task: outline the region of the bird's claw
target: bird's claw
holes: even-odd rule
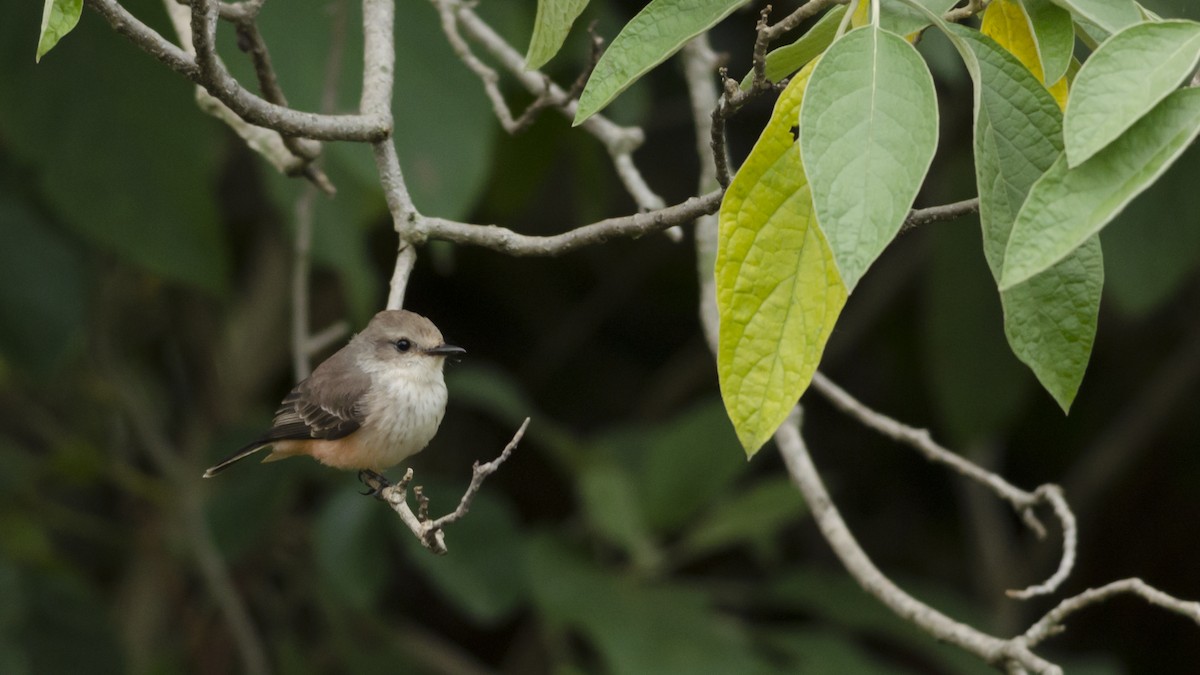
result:
[[[381,493],[392,484],[382,475],[369,469],[359,471],[358,476],[359,480],[367,487],[367,491],[360,494],[372,496],[378,499],[384,499]]]

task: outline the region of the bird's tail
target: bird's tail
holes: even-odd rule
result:
[[[258,440],[243,447],[233,454],[215,465],[207,469],[203,475],[204,478],[210,478],[216,475],[235,463],[269,446],[271,442],[265,442]]]

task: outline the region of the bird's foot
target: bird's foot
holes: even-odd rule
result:
[[[391,483],[382,475],[374,471],[367,469],[359,471],[358,476],[359,480],[366,486],[367,490],[361,494],[372,496],[378,499],[384,499],[382,494],[385,489],[391,486]]]

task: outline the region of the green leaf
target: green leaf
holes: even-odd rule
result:
[[[778,82],[795,72],[823,53],[834,40],[841,20],[845,13],[847,7],[839,4],[828,11],[806,32],[794,42],[773,50],[766,55],[764,66],[767,81]],[[749,89],[753,82],[754,73],[752,69],[743,79],[740,85],[742,89]]]
[[[344,597],[349,605],[360,610],[370,608],[377,602],[384,583],[388,580],[387,547],[389,540],[380,534],[387,531],[381,518],[387,513],[374,499],[366,498],[354,491],[338,492],[325,506],[317,517],[314,526],[314,547],[317,566],[322,578],[339,597]]]
[[[761,482],[747,491],[737,493],[732,499],[714,504],[704,519],[688,533],[682,543],[682,549],[689,555],[700,555],[723,548],[748,543],[758,543],[773,536],[783,527],[798,520],[805,512],[804,500],[790,480],[782,477]]]
[[[0,62],[7,64],[0,80],[0,132],[6,152],[25,165],[27,184],[35,188],[55,219],[119,262],[136,266],[161,278],[215,293],[228,289],[230,263],[226,234],[216,212],[216,170],[222,147],[219,125],[197,110],[191,87],[182,83],[178,76],[139,51],[114,46],[111,28],[102,21],[81,23],[72,34],[72,48],[36,66],[25,58],[19,13],[0,21]],[[16,3],[14,11],[35,9],[31,3]],[[154,105],[139,105],[152,91]]]
[[[554,57],[560,49],[574,22],[587,6],[589,0],[538,0],[537,11],[532,35],[526,56],[526,70],[538,69]]]
[[[1060,106],[1065,106],[1068,93],[1066,80],[1050,81],[1045,79],[1046,69],[1043,64],[1039,43],[1030,18],[1024,7],[1019,0],[993,0],[984,11],[980,31],[1016,57],[1039,81],[1046,85]]]
[[[1013,224],[1032,186],[1061,156],[1061,118],[1054,98],[1016,58],[985,35],[960,27],[951,27],[952,39],[960,50],[976,83],[975,162],[985,254],[994,278],[1000,278]],[[1089,360],[1095,334],[1104,275],[1098,239],[1092,240],[1052,267],[1025,282],[1001,292],[1006,335],[1013,352],[1027,365],[1066,412],[1077,392]]]
[[[958,48],[976,84],[976,122],[975,145],[977,177],[985,239],[985,252],[994,276],[999,276],[1012,223],[1031,185],[1060,154],[1059,135],[1061,123],[1057,107],[1027,69],[1008,52],[981,34],[935,20]],[[1015,354],[1026,363],[1065,410],[1069,407],[1085,370],[1094,337],[1103,278],[1098,242],[1091,242],[1053,268],[1019,286],[1002,292],[1006,335]]]
[[[675,530],[710,506],[715,496],[723,494],[737,478],[747,472],[748,464],[734,452],[738,444],[719,402],[713,401],[689,410],[651,431],[638,430],[641,441],[634,470],[644,508],[644,518],[654,530],[665,533]]]
[[[584,468],[579,485],[584,509],[592,525],[601,536],[624,549],[640,568],[652,567],[658,557],[642,512],[632,476],[621,468],[610,462],[596,461]]]
[[[1140,22],[1142,18],[1136,4],[1131,0],[1051,0],[1057,5],[1111,33],[1115,33],[1128,26]]]
[[[617,96],[641,77],[673,54],[692,38],[710,28],[748,0],[652,0],[644,9],[631,19],[612,42],[596,65],[580,98],[573,125],[578,125],[605,107]]]
[[[1086,61],[1076,77],[1068,103],[1064,125],[1064,137],[1069,166],[1075,167],[1086,161],[1117,138],[1191,76],[1200,60],[1200,24],[1188,21],[1168,21],[1135,25],[1111,37]]]
[[[1104,280],[1104,269],[1099,238],[1094,235],[1059,262],[1028,280],[1001,292],[1005,313],[1005,333],[1015,354],[1032,369],[1046,390],[1053,396],[1065,413],[1069,411],[1088,365],[1097,327],[1099,308]]]
[[[1050,84],[1055,83],[1067,73],[1074,52],[1075,38],[1073,23],[1070,13],[1049,0],[1022,0],[1036,43],[1043,71],[1043,82]]]
[[[20,366],[41,375],[47,375],[65,362],[66,357],[83,345],[88,292],[85,260],[76,246],[22,203],[0,193],[0,256],[0,353]]]
[[[533,540],[527,548],[527,566],[534,607],[540,621],[558,629],[566,628],[586,642],[600,662],[594,672],[621,674],[690,675],[763,675],[774,672],[756,653],[745,627],[714,609],[706,593],[677,585],[638,582],[613,574],[564,546],[560,541],[546,536]]]
[[[1185,89],[1171,94],[1114,142],[1078,167],[1068,168],[1065,156],[1060,157],[1032,189],[1014,224],[1007,248],[1000,286],[1002,290],[1010,288],[1053,265],[1099,231],[1134,198],[1154,182],[1179,156],[1200,132],[1200,89]]]
[[[719,318],[718,372],[724,404],[745,451],[751,457],[784,420],[808,385],[848,294],[839,275],[831,251],[814,217],[812,196],[795,142],[796,117],[809,76],[818,62],[814,61],[797,74],[777,100],[772,117],[726,192],[719,215],[719,237],[715,270]]]
[[[880,7],[880,24],[883,29],[902,36],[907,36],[928,26],[931,22],[924,12],[909,6],[902,0],[882,0]],[[955,5],[958,0],[915,0],[921,7],[936,15],[940,15]]]
[[[870,25],[850,32],[832,46],[815,68],[801,107],[798,140],[811,187],[819,227],[828,239],[846,288],[852,290],[873,261],[895,236],[916,197],[937,147],[938,110],[932,77],[919,53],[903,38]]]
[[[36,63],[78,24],[82,12],[83,0],[44,0],[44,6],[39,39],[35,59]]]

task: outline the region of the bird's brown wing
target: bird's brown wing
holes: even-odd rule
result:
[[[351,434],[361,426],[365,412],[362,405],[371,385],[371,377],[354,364],[340,362],[347,360],[344,349],[319,366],[310,377],[298,384],[283,400],[276,412],[272,427],[260,440],[264,443],[281,440],[300,440],[311,439],[336,440]]]

